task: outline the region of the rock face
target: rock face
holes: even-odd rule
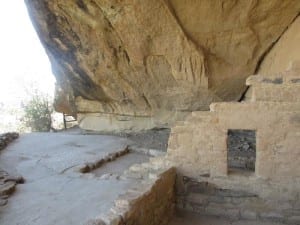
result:
[[[64,1],[60,0],[26,0],[30,15],[53,66],[53,70],[58,82],[59,97],[64,101],[57,100],[58,109],[78,114],[82,127],[88,129],[104,129],[113,123],[116,129],[150,128],[157,125],[166,127],[173,121],[184,116],[187,111],[206,110],[212,101],[221,101],[238,100],[245,89],[244,82],[247,76],[254,73],[264,56],[298,15],[300,10],[300,2],[296,0],[265,0],[261,1],[225,0],[143,0],[91,0],[87,1],[77,0]]]
[[[276,44],[265,58],[260,67],[258,73],[261,74],[269,75],[284,71],[289,68],[290,64],[297,61],[300,62],[300,44],[299,46],[300,40],[300,16],[295,21],[282,36],[280,40]]]

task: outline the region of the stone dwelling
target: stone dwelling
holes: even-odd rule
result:
[[[296,225],[300,223],[300,190],[299,145],[300,85],[299,80],[300,69],[298,64],[294,63],[293,67],[283,73],[272,76],[253,75],[246,80],[250,91],[243,102],[226,102],[212,103],[209,111],[192,112],[186,119],[177,122],[171,130],[167,155],[150,159],[149,163],[135,164],[125,172],[126,177],[140,179],[142,185],[116,200],[116,205],[108,215],[102,217],[104,224],[160,224],[167,224],[174,214],[176,209],[198,213],[202,215],[219,216],[237,220],[267,221],[284,223]],[[251,157],[240,150],[233,155],[229,154],[230,134],[241,131],[252,132],[254,138],[253,147],[256,152],[250,152]],[[254,164],[251,166],[246,166],[249,162]]]
[[[177,207],[211,215],[220,215],[232,217],[271,219],[299,223],[300,172],[299,163],[300,149],[299,145],[300,125],[300,70],[295,69],[269,77],[258,75],[250,76],[247,80],[247,85],[251,87],[245,102],[223,102],[210,104],[210,112],[194,112],[183,121],[179,122],[172,128],[167,155],[165,161],[168,161],[177,168],[177,172],[183,176],[178,180]],[[239,130],[253,131],[255,133],[256,155],[253,167],[240,166],[236,167],[229,160],[229,132]],[[233,160],[243,160],[245,153],[237,152]]]

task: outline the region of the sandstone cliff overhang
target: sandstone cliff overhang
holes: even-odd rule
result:
[[[57,108],[61,111],[84,114],[89,113],[101,113],[117,115],[152,117],[162,111],[179,112],[206,110],[212,101],[225,101],[238,100],[246,89],[244,83],[247,76],[256,73],[263,58],[300,13],[300,0],[251,0],[247,1],[241,0],[145,0],[141,1],[135,0],[72,0],[68,1],[58,0],[25,0],[32,20],[52,64],[57,81],[59,93],[63,102],[57,101]]]

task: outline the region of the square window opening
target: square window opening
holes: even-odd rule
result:
[[[228,151],[227,154],[227,158],[228,172],[251,173],[255,172],[256,152],[256,130],[233,130],[228,130],[227,147]]]

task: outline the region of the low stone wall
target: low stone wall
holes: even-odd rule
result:
[[[19,137],[19,134],[15,132],[8,132],[10,133],[5,133],[0,135],[0,150],[2,150],[10,143]]]
[[[299,203],[297,200],[293,202],[279,201],[275,199],[263,199],[256,193],[239,189],[238,185],[234,188],[223,187],[204,178],[198,180],[183,176],[178,175],[177,184],[177,194],[176,205],[179,209],[198,213],[202,215],[215,216],[220,216],[236,220],[264,220],[285,223],[294,225],[298,225],[300,221],[300,216]],[[268,185],[260,184],[261,189],[268,190]],[[276,210],[274,210],[274,205],[276,205]]]
[[[208,194],[198,187],[196,192],[187,190],[191,183],[182,180],[183,191],[178,199],[178,207],[205,214],[224,216],[246,219],[271,220],[294,224],[300,224],[299,186],[300,182],[299,171],[299,121],[299,104],[268,102],[253,102],[249,103],[213,103],[211,112],[194,112],[187,120],[178,123],[176,127],[172,128],[167,155],[163,162],[170,161],[177,169],[180,174],[193,178],[195,186],[206,182],[216,187]],[[244,129],[256,131],[256,151],[255,172],[241,171],[232,174],[228,165],[228,150],[227,142],[229,129],[234,130]],[[258,197],[235,197],[235,192],[252,194]],[[221,196],[224,190],[229,190],[234,196]]]
[[[115,160],[120,157],[129,153],[130,151],[130,150],[127,145],[127,147],[124,149],[120,150],[113,153],[111,153],[104,157],[100,159],[93,161],[95,162],[90,162],[85,164],[78,167],[78,171],[82,173],[87,173],[100,167],[107,163]]]
[[[11,176],[5,171],[0,168],[0,206],[6,205],[8,200],[8,196],[12,194],[15,190],[17,184],[19,183],[23,183],[24,179],[21,177],[13,177]],[[11,133],[5,133],[0,135],[0,151],[4,149],[10,143],[19,137],[19,134],[14,132],[9,132]]]
[[[176,173],[175,168],[156,170],[153,168],[147,170],[147,176],[141,176],[139,185],[129,190],[115,201],[115,205],[108,214],[100,216],[99,219],[89,221],[86,225],[125,225],[123,224],[132,225],[161,225],[168,224],[174,213],[175,203],[175,188],[174,190]],[[148,162],[143,165],[150,165]]]

